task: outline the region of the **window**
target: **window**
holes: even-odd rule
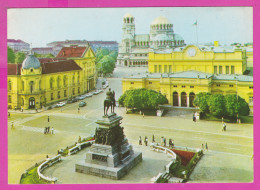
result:
[[[183,85],[182,88],[183,88],[187,87]]]
[[[172,73],[172,66],[170,64],[169,69],[169,73]]]
[[[157,65],[154,65],[154,72],[157,73]]]
[[[217,74],[217,66],[214,66],[214,74]]]
[[[8,82],[8,91],[11,91],[12,89],[12,85],[10,79]]]
[[[53,100],[53,93],[51,93],[51,100]]]
[[[41,90],[41,79],[39,82],[39,90]]]
[[[174,85],[172,86],[176,88],[177,86],[178,85]]]
[[[231,66],[231,74],[235,74],[235,67],[233,66]]]
[[[131,82],[131,84],[134,84],[134,82]]]
[[[190,86],[190,88],[194,88],[194,86]]]
[[[22,81],[22,91],[24,91],[24,81]]]
[[[76,83],[75,82],[75,77],[73,75],[72,80],[72,84]]]
[[[66,86],[67,86],[67,77],[68,76],[64,75],[63,80],[63,85]]]
[[[159,73],[161,73],[161,65],[159,65]]]
[[[253,102],[253,96],[249,96],[249,104],[252,104]]]
[[[220,84],[216,84],[216,86],[220,87]]]
[[[167,65],[164,65],[164,73],[167,73]]]
[[[8,97],[8,103],[12,103],[12,98],[10,94]]]
[[[222,74],[222,66],[219,66],[219,74]]]
[[[233,87],[233,85],[229,85],[229,87]]]
[[[249,86],[249,89],[253,89],[253,86]]]
[[[52,90],[53,86],[53,79],[50,79],[50,87]]]
[[[61,87],[60,86],[60,77],[58,77],[57,80],[57,88]]]
[[[34,82],[32,81],[30,81],[30,92],[32,93],[34,89]]]
[[[73,90],[72,94],[75,95],[75,88],[73,88]]]
[[[149,82],[149,84],[152,84],[152,82]]]
[[[226,74],[229,74],[229,66],[226,66]]]
[[[67,93],[65,89],[64,92],[64,97],[67,97]]]
[[[58,95],[57,96],[59,100],[60,98],[60,91],[58,91]]]

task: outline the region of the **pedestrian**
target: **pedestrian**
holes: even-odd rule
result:
[[[144,117],[144,111],[143,113],[143,119]]]
[[[47,118],[48,122],[50,122],[50,119],[48,115],[48,120]]]
[[[10,118],[10,112],[8,112],[8,118]]]
[[[148,139],[145,135],[145,139],[144,142],[147,147]]]
[[[223,123],[223,127],[222,131],[226,131],[226,125],[227,124]]]
[[[196,122],[197,116],[197,112],[195,112],[194,117],[194,122]]]
[[[51,133],[52,134],[54,134],[54,128],[52,126]]]
[[[36,112],[38,112],[37,107],[36,108]]]
[[[23,106],[21,110],[23,113]]]
[[[164,138],[164,147],[166,147],[166,138]]]
[[[80,112],[80,108],[78,108],[78,114]]]
[[[193,120],[195,123],[195,112],[193,112]]]
[[[208,146],[206,142],[205,147],[205,148],[208,152]]]
[[[154,143],[155,142],[155,138],[153,134],[152,136],[152,142]]]
[[[50,132],[50,126],[48,126],[48,135]]]
[[[81,143],[81,137],[79,135],[78,142],[79,143]]]
[[[47,129],[48,128],[44,127],[44,134],[46,134]]]
[[[139,145],[142,145],[142,140],[140,135],[139,140]]]
[[[16,112],[17,108],[15,105],[15,110]]]
[[[46,155],[46,159],[50,158],[48,157],[50,156]]]
[[[202,144],[202,148],[204,151],[204,144]]]

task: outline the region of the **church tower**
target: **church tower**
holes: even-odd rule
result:
[[[134,21],[135,19],[132,15],[128,13],[128,14],[125,15],[123,19],[124,20],[123,29],[123,38],[124,36],[125,35],[129,35],[129,34],[133,36],[135,35],[135,25]]]

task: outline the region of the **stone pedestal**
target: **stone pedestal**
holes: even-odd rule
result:
[[[120,126],[120,122],[123,118],[113,113],[108,116],[104,117],[96,122],[100,126],[96,128],[95,139],[95,143],[91,146],[90,150],[86,154],[86,159],[77,164],[76,165],[76,172],[84,173],[112,179],[119,179],[129,172],[129,170],[139,163],[142,159],[142,153],[138,153],[133,151],[132,145],[129,144],[127,138],[124,136],[123,127]]]

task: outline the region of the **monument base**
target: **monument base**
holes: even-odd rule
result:
[[[87,163],[83,161],[75,165],[75,168],[76,172],[88,174],[111,179],[117,180],[121,178],[126,174],[135,166],[140,162],[142,161],[142,153],[136,152],[132,154],[131,157],[121,164],[115,167],[109,167],[107,166],[90,163]]]

